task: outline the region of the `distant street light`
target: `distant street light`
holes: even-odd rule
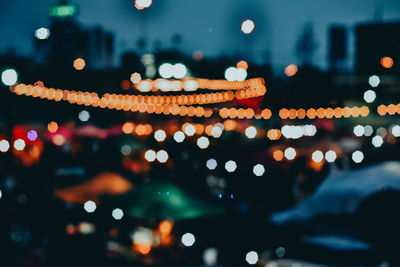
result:
[[[255,24],[253,20],[248,19],[244,21],[243,20],[241,27],[241,31],[245,34],[249,34],[254,30],[255,26]]]

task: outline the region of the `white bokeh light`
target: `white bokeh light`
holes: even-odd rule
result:
[[[157,152],[156,155],[157,160],[161,163],[163,163],[167,162],[167,161],[169,157],[168,153],[164,150],[161,150]]]
[[[10,147],[10,145],[8,141],[3,139],[3,140],[0,141],[0,152],[3,152],[4,153],[8,151]]]
[[[87,200],[84,204],[84,207],[85,211],[89,213],[93,213],[96,210],[97,206],[95,202],[90,200],[88,202]]]
[[[241,31],[246,34],[250,34],[254,29],[255,28],[255,24],[253,20],[248,19],[244,21],[243,20],[241,27]]]
[[[247,253],[245,258],[247,263],[251,265],[255,265],[258,261],[259,258],[257,252],[253,251],[251,251]]]
[[[25,148],[25,144],[26,145],[24,140],[22,139],[18,139],[14,141],[14,145],[13,145],[16,150],[19,151],[23,150]]]
[[[185,77],[187,73],[187,69],[186,66],[180,63],[173,65],[173,76],[177,79],[181,79]]]
[[[195,242],[195,236],[191,233],[184,233],[186,234],[182,235],[181,242],[182,242],[184,246],[188,247],[193,246],[193,245]]]
[[[237,69],[234,67],[230,67],[226,69],[225,74],[225,79],[229,81],[235,81],[236,79],[236,75],[237,77],[236,73]]]
[[[209,145],[210,143],[208,138],[204,136],[201,136],[203,137],[199,137],[197,140],[197,143],[198,147],[202,149],[206,149]]]
[[[48,37],[50,36],[50,30],[46,28],[42,27],[35,30],[35,37],[40,40],[44,40],[49,38]]]
[[[365,92],[364,93],[363,97],[366,102],[368,103],[372,103],[376,98],[376,94],[374,90],[368,90]]]
[[[360,136],[364,135],[365,131],[365,128],[363,126],[359,125],[358,125],[354,127],[353,131],[354,135],[358,136],[356,137],[362,137]]]
[[[156,153],[155,151],[150,149],[151,150],[148,150],[146,151],[144,156],[147,161],[150,162],[154,162],[156,158]]]
[[[374,136],[371,141],[372,145],[375,147],[381,147],[383,145],[384,141],[382,137],[378,135],[376,136]]]
[[[335,151],[331,150],[327,151],[325,154],[325,158],[327,162],[331,163],[335,161],[337,157],[337,155]]]
[[[173,137],[176,142],[179,143],[183,142],[185,139],[185,135],[182,131],[178,131],[176,132],[175,132]]]
[[[398,137],[400,137],[400,127],[399,125],[395,125],[394,127],[393,125],[392,132],[393,136]]]
[[[313,161],[318,163],[322,161],[324,157],[323,153],[319,150],[317,150],[313,152],[312,155],[312,159]]]
[[[255,137],[257,134],[257,130],[254,126],[251,126],[247,127],[245,131],[245,136],[246,134],[247,138],[251,139],[255,138]]]
[[[352,155],[352,160],[356,163],[360,163],[362,162],[364,158],[364,154],[360,151],[356,150],[358,151],[353,152]]]
[[[174,72],[174,66],[172,64],[168,63],[163,63],[159,68],[159,73],[162,78],[166,78],[167,79],[172,77]]]
[[[285,159],[292,160],[296,157],[296,150],[294,148],[290,147],[286,148],[284,152],[284,156],[287,158]]]
[[[117,208],[113,210],[112,213],[112,217],[116,220],[121,220],[124,215],[123,211],[119,208]]]
[[[225,165],[225,169],[229,172],[234,172],[236,170],[237,166],[236,162],[232,160],[230,160],[226,162]]]
[[[367,136],[371,136],[373,133],[373,127],[369,125],[365,125],[367,126],[364,126],[364,135]]]
[[[193,136],[195,134],[196,130],[194,126],[192,124],[188,124],[184,129],[185,134],[188,136]]]
[[[377,87],[380,83],[380,79],[377,75],[374,75],[370,76],[368,81],[371,87]]]
[[[257,176],[261,176],[265,173],[265,169],[263,165],[262,164],[258,164],[254,166],[253,169],[253,173]]]
[[[223,130],[220,126],[216,125],[211,129],[211,135],[215,138],[219,138],[222,134]]]
[[[90,118],[90,113],[88,111],[84,110],[80,111],[82,112],[79,112],[78,116],[79,120],[81,120],[83,122],[87,122]]]
[[[218,165],[216,160],[212,158],[208,160],[207,159],[206,166],[209,170],[213,170],[216,169],[217,165]]]
[[[157,130],[154,134],[154,137],[156,141],[161,142],[163,142],[166,138],[166,133],[165,131],[160,129],[161,130]]]
[[[1,75],[1,79],[4,85],[8,86],[12,86],[13,85],[17,82],[18,78],[18,73],[13,69],[7,69],[3,71]]]

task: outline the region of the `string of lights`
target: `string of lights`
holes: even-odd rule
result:
[[[264,79],[260,78],[253,78],[243,81],[212,80],[210,79],[196,79],[176,80],[158,79],[154,80],[148,79],[140,81],[140,80],[135,81],[133,87],[141,92],[158,91],[166,92],[175,91],[181,91],[183,90],[191,92],[199,89],[210,90],[240,90],[254,88],[264,87],[265,83]]]

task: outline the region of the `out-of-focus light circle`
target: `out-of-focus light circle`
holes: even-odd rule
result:
[[[78,116],[79,120],[81,120],[83,122],[87,122],[90,118],[90,113],[88,111],[84,110],[80,111],[82,112],[79,112]]]
[[[363,126],[359,125],[358,125],[354,127],[353,131],[354,135],[358,136],[356,137],[362,137],[360,136],[364,135],[365,131],[365,128]]]
[[[286,158],[286,159],[291,160],[293,160],[296,156],[296,150],[294,148],[290,147],[289,147],[285,149],[284,154]]]
[[[239,61],[236,66],[237,69],[241,69],[240,68],[247,70],[248,68],[248,63],[246,61],[242,60],[243,61]]]
[[[38,136],[38,135],[37,131],[33,130],[29,130],[31,131],[28,131],[27,136],[28,140],[33,141],[37,140]]]
[[[204,250],[203,255],[203,260],[206,266],[215,266],[217,263],[218,254],[218,250],[215,248],[208,248]]]
[[[280,258],[284,257],[286,253],[286,249],[283,247],[282,246],[278,247],[275,251],[275,254]]]
[[[167,162],[167,161],[169,157],[168,153],[164,150],[161,150],[157,152],[156,155],[157,160],[161,163],[163,163]]]
[[[365,92],[364,93],[363,97],[366,102],[368,103],[372,103],[376,98],[376,94],[374,90],[368,90]]]
[[[152,0],[135,0],[135,6],[138,10],[142,10],[142,9],[150,7],[152,3]]]
[[[380,61],[380,62],[382,66],[383,67],[387,69],[391,68],[392,67],[394,63],[393,58],[386,56],[384,57],[382,57]]]
[[[47,128],[50,133],[54,133],[57,132],[58,128],[58,126],[57,122],[51,121],[53,122],[49,122],[47,126]]]
[[[372,139],[372,141],[371,141],[374,147],[381,147],[384,142],[383,138],[381,136],[377,135],[378,136],[374,136]]]
[[[217,165],[218,165],[216,160],[211,158],[212,159],[207,160],[206,165],[206,166],[209,170],[213,170],[216,169]]]
[[[186,76],[187,72],[186,66],[180,63],[173,65],[173,76],[177,79],[181,79]]]
[[[379,127],[376,132],[378,136],[379,135],[383,137],[385,137],[387,134],[387,132],[385,128],[383,127]]]
[[[172,64],[168,63],[163,63],[159,68],[159,72],[160,76],[167,79],[172,77],[174,72],[174,66]]]
[[[18,151],[20,151],[24,149],[25,147],[25,141],[22,139],[18,139],[14,141],[14,148]]]
[[[10,145],[8,141],[3,139],[3,140],[0,141],[0,152],[3,152],[4,153],[8,151],[10,147]]]
[[[254,166],[253,169],[253,173],[257,176],[261,176],[265,173],[265,169],[263,165],[262,164],[258,164]]]
[[[126,144],[122,146],[121,149],[121,154],[125,155],[123,156],[127,156],[132,152],[132,148],[128,145]]]
[[[211,129],[211,134],[214,138],[218,138],[222,135],[223,129],[222,131],[221,127],[215,126]]]
[[[90,200],[88,202],[87,200],[84,204],[84,207],[85,211],[89,213],[93,213],[96,210],[97,206],[95,202]]]
[[[182,242],[184,246],[188,247],[193,246],[193,245],[195,242],[195,236],[191,233],[184,233],[186,234],[182,235],[181,242]]]
[[[237,69],[234,67],[230,67],[226,69],[225,74],[225,79],[229,81],[235,81],[237,78]]]
[[[199,50],[195,50],[192,54],[192,58],[196,61],[200,61],[202,60],[204,55],[203,56],[203,52]]]
[[[287,76],[291,77],[295,75],[298,71],[298,67],[294,64],[289,64],[291,65],[286,66],[284,70],[284,72]]]
[[[248,19],[244,21],[243,21],[241,25],[241,31],[246,34],[250,34],[254,29],[255,28],[255,24],[253,20]]]
[[[185,134],[188,136],[193,136],[195,134],[196,130],[194,126],[192,124],[188,124],[184,129]]]
[[[373,75],[369,77],[369,81],[368,81],[371,87],[377,87],[380,83],[380,79],[377,75]]]
[[[130,77],[130,81],[134,84],[136,84],[140,83],[141,79],[141,75],[137,72],[133,73],[132,73]]]
[[[313,152],[312,155],[312,159],[313,161],[318,163],[322,161],[324,157],[323,153],[321,151],[317,150]]]
[[[75,59],[73,63],[73,67],[77,70],[83,70],[85,68],[86,64],[85,60],[81,58],[76,58],[78,59]]]
[[[197,140],[197,143],[198,147],[202,149],[206,149],[209,145],[210,143],[208,138],[204,136],[201,136],[203,137],[199,137]]]
[[[364,135],[367,136],[371,136],[373,133],[373,127],[369,125],[366,125],[364,128]]]
[[[154,134],[154,138],[159,142],[163,142],[166,138],[166,133],[165,131],[160,129],[161,130],[157,130]]]
[[[0,200],[2,197],[2,191],[0,189]]]
[[[129,134],[133,133],[135,125],[131,122],[127,122],[122,125],[122,129],[123,133],[128,134]]]
[[[248,126],[250,127],[247,127],[245,131],[245,135],[250,139],[256,138],[255,137],[257,133],[257,129],[253,126]]]
[[[151,150],[148,150],[146,151],[144,156],[147,161],[150,162],[154,162],[156,158],[156,153],[155,151],[150,149]]]
[[[327,162],[331,163],[335,161],[337,157],[337,155],[335,151],[331,150],[327,151],[325,154],[325,158]]]
[[[232,160],[230,160],[226,162],[225,165],[225,169],[229,172],[234,172],[236,170],[237,166],[236,162]]]
[[[152,86],[152,84],[148,81],[141,81],[137,87],[137,89],[141,92],[147,92],[151,90]]]
[[[17,82],[18,78],[18,76],[17,72],[13,69],[7,69],[2,72],[1,79],[4,85],[8,86],[12,86],[13,85]]]
[[[187,91],[193,91],[197,90],[198,86],[198,85],[197,81],[193,80],[188,80],[184,82],[184,89]]]
[[[35,37],[40,40],[44,40],[49,38],[48,37],[50,36],[50,30],[46,28],[42,27],[35,30]]]
[[[255,265],[258,261],[259,257],[257,253],[258,252],[252,251],[251,251],[247,253],[245,258],[247,263],[251,265]]]
[[[117,208],[112,211],[112,216],[115,220],[119,220],[122,219],[122,218],[124,215],[123,211],[119,208]]]
[[[236,70],[236,80],[239,81],[244,81],[246,79],[247,75],[247,71],[245,69],[241,68],[237,69]]]
[[[185,134],[181,131],[176,131],[178,132],[175,132],[173,137],[176,142],[179,143],[183,142],[185,138]]]
[[[54,134],[53,140],[52,140],[54,144],[58,146],[62,146],[66,141],[64,136],[60,134],[56,134],[55,136]]]
[[[400,137],[400,127],[399,125],[395,125],[392,129],[392,132],[393,136],[398,137]]]
[[[352,155],[352,160],[356,163],[360,163],[362,162],[364,158],[364,154],[360,151],[356,150],[358,151],[353,152]]]

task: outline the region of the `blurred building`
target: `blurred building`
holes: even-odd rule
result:
[[[356,26],[355,32],[356,36],[356,48],[355,69],[356,73],[361,74],[381,73],[395,72],[399,70],[400,54],[400,22],[392,22],[390,23],[383,23],[363,24]],[[381,59],[384,57],[389,57],[393,59],[394,63],[390,68],[384,68],[381,64]]]
[[[329,30],[329,67],[331,71],[335,73],[343,71],[346,67],[347,53],[347,30],[345,26],[332,26]]]
[[[71,68],[74,60],[79,57],[85,59],[87,68],[92,69],[100,69],[109,68],[113,65],[114,37],[112,33],[107,32],[100,27],[96,27],[88,29],[82,27],[75,19],[75,12],[70,5],[49,7],[49,16],[51,20],[51,25],[49,31],[49,36],[46,38],[41,38],[35,37],[34,42],[35,59],[40,63],[44,63],[55,67],[64,68]],[[69,9],[72,10],[70,14],[66,15]],[[65,9],[57,10],[57,9],[64,8]]]

